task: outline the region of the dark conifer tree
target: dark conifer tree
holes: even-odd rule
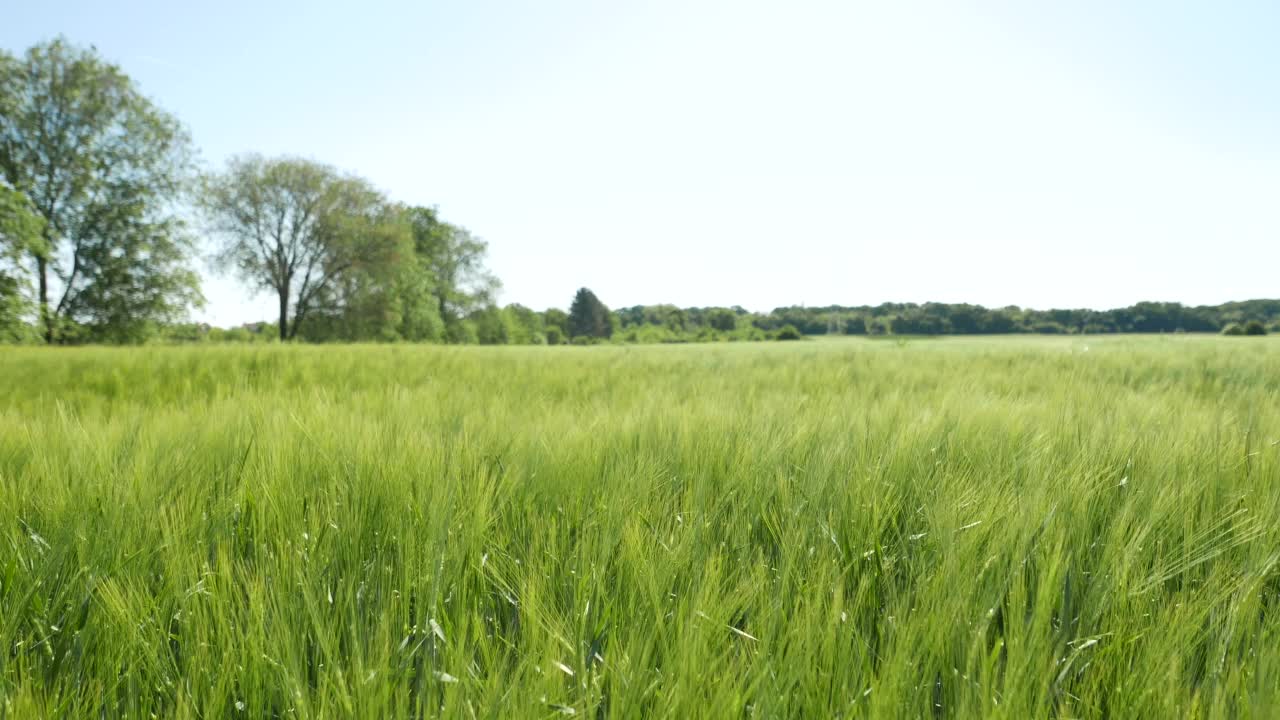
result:
[[[612,333],[612,321],[609,310],[597,297],[592,291],[586,288],[581,288],[576,293],[570,308],[568,323],[571,337],[609,338]]]

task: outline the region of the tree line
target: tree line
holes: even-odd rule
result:
[[[923,303],[886,303],[874,306],[785,307],[774,310],[760,324],[765,330],[791,324],[805,334],[887,335],[1001,334],[1016,333],[1059,334],[1221,332],[1233,325],[1244,327],[1252,325],[1265,329],[1280,330],[1280,300],[1261,299],[1202,306],[1188,306],[1174,302],[1141,302],[1132,306],[1107,310],[1077,309],[1035,310],[1013,306],[992,308],[969,304]]]
[[[741,307],[700,307],[682,308],[672,305],[636,306],[615,310],[606,332],[589,334],[593,339],[637,343],[669,343],[729,340],[785,340],[818,335],[909,336],[930,335],[1154,333],[1206,332],[1244,335],[1280,331],[1280,300],[1252,300],[1211,306],[1187,306],[1177,303],[1142,302],[1130,307],[1107,310],[1031,310],[1012,306],[994,309],[971,304],[915,303],[886,303],[874,306],[781,307],[766,313],[752,313]]]
[[[435,208],[396,204],[365,179],[307,159],[246,154],[231,159],[221,170],[199,168],[190,136],[180,121],[143,95],[123,71],[90,48],[77,47],[60,38],[31,48],[20,58],[0,51],[0,340],[61,344],[83,342],[134,342],[181,335],[184,317],[204,303],[196,270],[201,232],[213,243],[212,267],[238,276],[249,288],[271,292],[278,300],[277,339],[350,340],[477,341],[472,315],[491,306],[499,283],[484,267],[486,244],[462,227],[442,220]]]
[[[876,306],[787,307],[760,314],[738,307],[678,307],[674,305],[643,305],[611,310],[590,290],[583,287],[574,297],[569,312],[554,308],[539,312],[518,304],[481,306],[460,319],[466,337],[443,341],[485,344],[561,344],[630,343],[639,344],[735,341],[792,340],[819,335],[841,335],[893,337],[931,335],[1151,333],[1211,332],[1232,335],[1257,335],[1280,331],[1280,300],[1256,300],[1193,308],[1175,303],[1144,303],[1112,310],[1036,310],[1013,307],[990,309],[975,305],[888,303]],[[259,323],[251,326],[227,330],[192,324],[170,326],[167,338],[178,341],[268,341],[277,337],[275,324]],[[321,339],[345,339],[336,335]]]
[[[485,267],[486,243],[432,208],[395,203],[368,180],[309,159],[242,154],[215,171],[200,167],[186,126],[141,93],[126,73],[96,52],[58,39],[35,46],[19,57],[0,51],[0,341],[56,344],[167,341],[393,341],[507,344],[797,339],[805,335],[918,335],[994,333],[1247,332],[1280,326],[1280,301],[1262,300],[1198,307],[1149,302],[1118,310],[1036,310],[933,303],[781,308],[753,314],[740,307],[684,308],[659,304],[610,310],[590,289],[579,289],[567,312],[496,304],[500,281]],[[201,235],[213,244],[212,268],[237,276],[249,288],[270,293],[279,302],[275,320],[225,330],[187,322],[190,311],[204,304],[197,271]]]

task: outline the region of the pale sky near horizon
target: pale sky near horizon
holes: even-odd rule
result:
[[[736,305],[763,311],[777,306],[939,301],[1038,307],[1115,307],[1146,299],[1200,304],[1280,295],[1280,26],[1280,3],[1272,1],[1196,2],[912,2],[693,0],[496,2],[122,2],[44,0],[13,4],[2,13],[0,47],[14,53],[61,33],[119,63],[158,104],[182,118],[211,168],[239,152],[303,155],[365,176],[398,201],[428,205],[490,242],[490,266],[505,284],[500,301],[566,308],[576,287],[589,286],[611,307],[668,302],[683,306]],[[209,306],[197,316],[223,326],[273,317],[273,301],[224,278],[205,278]]]

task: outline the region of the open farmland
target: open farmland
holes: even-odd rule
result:
[[[815,342],[631,347],[484,348],[407,346],[5,349],[0,357],[0,712],[7,717],[834,717],[1276,717],[1280,691],[1280,340],[1163,335],[1157,337],[819,341]]]

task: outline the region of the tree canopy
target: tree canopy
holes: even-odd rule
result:
[[[391,273],[390,267],[410,251],[410,238],[384,196],[363,179],[341,173],[327,165],[292,157],[268,159],[255,154],[232,158],[224,171],[205,177],[202,205],[219,244],[214,260],[217,268],[236,273],[245,283],[275,292],[278,302],[278,332],[281,340],[293,339],[311,313],[332,314],[370,300],[373,282]]]
[[[433,280],[430,292],[435,301],[438,316],[444,324],[447,338],[454,342],[464,341],[472,330],[463,324],[467,317],[490,306],[502,284],[484,265],[488,244],[477,238],[464,228],[442,221],[435,208],[411,207],[405,210],[405,217],[411,228],[415,249],[424,274]]]

